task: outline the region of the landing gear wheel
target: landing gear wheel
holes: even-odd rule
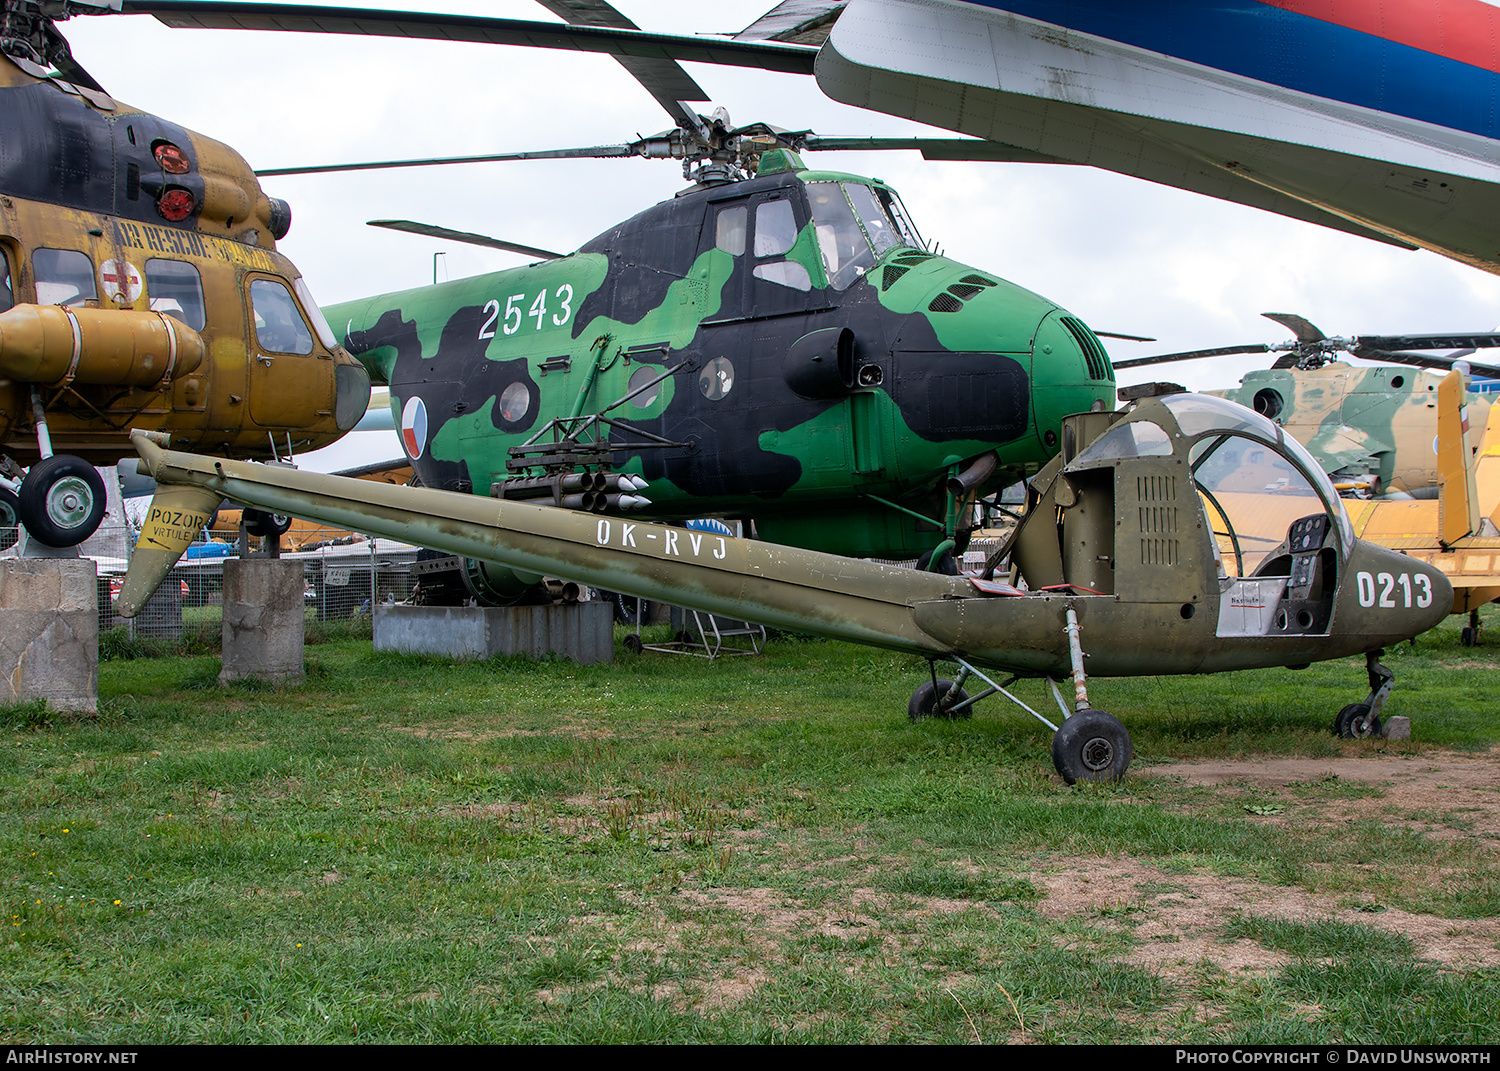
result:
[[[1089,709],[1068,717],[1054,735],[1052,746],[1054,764],[1058,772],[1069,785],[1084,781],[1115,782],[1123,777],[1133,757],[1133,750],[1128,732],[1118,719],[1102,711]]]
[[[252,536],[264,538],[283,535],[290,529],[292,521],[290,516],[279,514],[272,514],[260,510],[248,509],[243,512],[243,519],[247,533]]]
[[[106,499],[103,481],[93,466],[73,455],[55,455],[33,464],[23,480],[18,498],[20,520],[32,536],[44,544],[57,548],[72,547],[84,541],[98,529],[105,512]]]
[[[925,682],[915,691],[909,703],[908,714],[910,720],[916,721],[929,717],[939,717],[951,719],[969,718],[972,714],[972,705],[955,712],[949,708],[965,702],[969,699],[967,693],[961,688],[950,699],[949,695],[953,682],[945,679],[938,679],[935,686],[932,681]]]
[[[643,645],[639,636],[633,633],[624,637],[622,642],[625,649],[632,654],[640,654],[643,650]]]
[[[1466,626],[1461,629],[1460,638],[1462,647],[1471,647],[1478,646],[1479,641],[1477,629]]]
[[[17,527],[20,523],[19,499],[16,494],[5,487],[0,486],[0,550],[8,549],[18,541],[19,535]]]
[[[1334,734],[1345,739],[1363,739],[1379,735],[1381,730],[1381,722],[1378,716],[1371,716],[1368,703],[1357,703],[1347,705],[1340,710],[1334,722]]]

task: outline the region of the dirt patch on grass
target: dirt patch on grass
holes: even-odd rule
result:
[[[1225,926],[1242,914],[1307,924],[1330,920],[1376,929],[1408,938],[1417,957],[1458,969],[1500,966],[1500,919],[1456,920],[1392,909],[1369,913],[1340,905],[1337,900],[1293,886],[1277,886],[1212,874],[1178,874],[1126,858],[1100,858],[1056,868],[1033,878],[1048,894],[1038,907],[1043,914],[1059,920],[1082,915],[1098,916],[1132,935],[1137,942],[1127,961],[1179,977],[1205,961],[1229,972],[1274,970],[1288,962],[1288,956],[1249,940],[1225,940]]]
[[[1174,779],[1191,784],[1246,789],[1294,798],[1305,804],[1321,785],[1332,800],[1339,783],[1369,785],[1378,791],[1379,799],[1370,812],[1424,834],[1449,839],[1468,838],[1500,851],[1500,747],[1484,753],[1431,751],[1358,757],[1241,759],[1176,763],[1143,769],[1140,776]],[[1331,821],[1348,817],[1348,811],[1327,817]],[[1350,800],[1345,807],[1362,806]]]

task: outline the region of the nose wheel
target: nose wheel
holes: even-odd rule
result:
[[[71,547],[83,542],[97,530],[105,514],[106,498],[103,481],[94,467],[82,459],[72,455],[52,455],[33,464],[22,482],[17,502],[20,521],[38,542],[57,548]]]
[[[1366,654],[1367,672],[1371,691],[1364,701],[1344,706],[1336,715],[1333,726],[1334,735],[1347,739],[1362,739],[1381,735],[1382,725],[1379,713],[1393,686],[1394,674],[1379,661],[1384,652],[1378,649]]]

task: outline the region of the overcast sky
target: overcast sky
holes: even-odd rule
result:
[[[1330,334],[1490,330],[1500,323],[1500,278],[1424,252],[1407,252],[1292,220],[1092,169],[1038,165],[942,163],[905,153],[809,153],[812,164],[880,177],[898,188],[918,228],[951,256],[1045,294],[1099,330],[1156,336],[1154,344],[1106,341],[1115,359],[1233,343],[1283,341],[1288,332],[1258,315],[1262,311],[1299,312]],[[543,149],[624,142],[672,125],[653,100],[609,57],[493,46],[332,36],[168,29],[147,16],[78,17],[62,25],[77,59],[117,98],[232,145],[255,167]],[[323,305],[431,282],[438,251],[440,278],[456,278],[523,264],[519,256],[369,228],[369,218],[408,218],[565,251],[684,186],[678,162],[629,160],[528,162],[263,180],[267,192],[291,202],[294,223],[279,249],[294,261]],[[944,134],[905,121],[833,103],[806,77],[687,63],[697,82],[740,124],[758,120],[826,135]],[[772,6],[775,0],[614,0],[644,30],[701,34],[738,31]],[[362,0],[365,7],[412,8],[557,21],[530,0],[445,0],[424,5]],[[1253,355],[1171,366],[1170,377],[1198,389],[1233,386],[1258,361]],[[393,433],[338,445],[310,462],[323,469],[401,455]],[[1147,369],[1121,383],[1167,377],[1166,369]]]

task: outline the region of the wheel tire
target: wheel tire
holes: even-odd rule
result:
[[[15,545],[19,537],[18,527],[20,523],[20,515],[19,500],[16,494],[5,487],[0,486],[0,550],[5,550]]]
[[[960,574],[957,562],[951,551],[944,551],[935,570],[930,570],[941,575],[956,576]],[[917,559],[916,567],[917,571],[929,571],[929,567],[932,557],[932,551],[928,550]]]
[[[1461,630],[1460,637],[1461,645],[1465,647],[1473,647],[1478,645],[1478,630],[1468,626],[1464,626]]]
[[[1054,735],[1052,746],[1054,764],[1058,772],[1069,785],[1084,781],[1115,782],[1123,777],[1133,757],[1133,750],[1128,731],[1118,719],[1102,711],[1089,709],[1068,717]]]
[[[915,721],[930,717],[939,717],[951,719],[962,719],[972,717],[972,705],[954,713],[949,707],[965,702],[969,697],[961,687],[945,706],[940,701],[947,696],[953,684],[951,680],[939,679],[935,687],[931,681],[925,682],[915,691],[909,703],[908,714],[910,720]]]
[[[639,636],[633,633],[624,637],[622,642],[625,650],[632,654],[640,654],[643,650],[643,644]]]
[[[73,455],[55,455],[33,464],[23,480],[18,498],[18,506],[21,522],[32,536],[44,544],[58,548],[76,546],[97,531],[105,513],[106,497],[103,480],[93,466]]]
[[[268,513],[260,510],[246,509],[243,515],[243,519],[247,533],[252,536],[263,538],[285,534],[291,528],[292,518],[286,515]]]
[[[1367,703],[1355,703],[1347,705],[1341,709],[1336,717],[1334,725],[1335,735],[1345,739],[1364,739],[1379,735],[1381,730],[1381,722],[1378,716],[1372,716]]]

